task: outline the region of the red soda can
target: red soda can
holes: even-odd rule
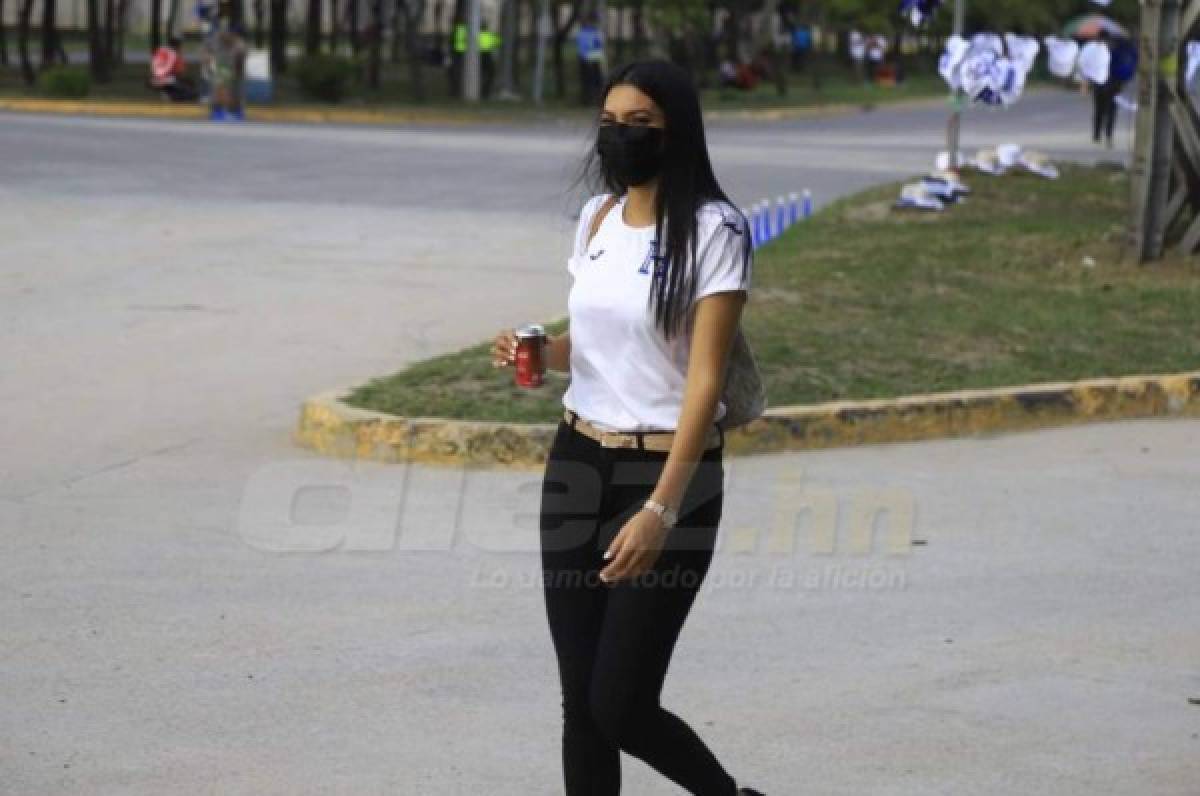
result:
[[[516,329],[517,345],[515,357],[515,382],[517,386],[530,388],[543,386],[544,362],[543,352],[546,336],[542,325],[529,324]]]

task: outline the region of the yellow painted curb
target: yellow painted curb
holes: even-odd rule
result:
[[[495,115],[416,108],[409,110],[389,110],[341,107],[291,107],[249,104],[247,108],[247,120],[274,123],[327,123],[353,125],[371,125],[428,124],[470,126],[527,121],[532,122],[574,114],[585,116],[585,112],[572,110],[539,112],[530,110],[507,115],[502,107],[495,109]],[[177,104],[160,101],[90,99],[74,100],[12,97],[0,99],[0,110],[31,113],[173,119],[208,119],[208,109],[198,104]],[[846,103],[818,106],[751,109],[709,110],[704,113],[705,121],[741,120],[746,121],[777,121],[806,118],[829,118],[862,112],[866,106],[874,109],[891,108],[898,109],[936,105],[945,102],[940,98],[915,98],[869,105]]]
[[[1176,374],[1135,376],[908,396],[894,399],[769,408],[763,417],[726,435],[726,452],[739,455],[923,440],[1124,419],[1163,416],[1200,416],[1200,371]],[[352,387],[324,392],[305,401],[292,439],[298,444],[330,456],[382,462],[418,462],[431,464],[531,470],[542,467],[557,424],[525,424],[464,421],[442,418],[409,418],[348,406],[341,399]]]
[[[353,125],[390,125],[420,123],[444,125],[478,125],[502,123],[527,118],[523,116],[457,114],[431,110],[414,109],[410,111],[338,108],[281,107],[247,105],[247,120],[272,123],[329,123]],[[30,98],[0,98],[0,110],[31,113],[174,119],[208,119],[208,108],[197,104],[175,104],[160,102],[93,100],[61,100]],[[532,122],[538,116],[528,115]]]

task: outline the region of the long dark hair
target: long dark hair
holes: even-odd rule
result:
[[[658,175],[655,215],[655,240],[662,243],[664,224],[667,232],[665,243],[659,247],[664,268],[654,267],[649,300],[657,325],[668,339],[676,335],[691,311],[696,289],[697,211],[708,201],[724,201],[736,215],[742,246],[742,273],[745,278],[752,254],[749,226],[745,216],[728,197],[717,182],[708,153],[698,93],[688,73],[669,61],[654,59],[634,62],[614,71],[600,95],[601,108],[611,89],[620,84],[630,85],[647,95],[659,106],[665,117],[665,151],[662,168]],[[605,170],[595,150],[593,130],[592,145],[580,174],[580,181],[588,181],[594,189],[603,187],[616,196],[623,196],[629,188]]]

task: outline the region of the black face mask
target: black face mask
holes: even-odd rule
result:
[[[664,132],[661,127],[619,124],[601,124],[598,130],[596,148],[606,172],[626,186],[643,184],[656,176],[662,167]]]

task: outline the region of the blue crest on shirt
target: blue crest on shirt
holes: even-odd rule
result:
[[[651,261],[655,262],[655,275],[661,275],[665,269],[665,255],[657,255],[657,240],[651,240],[648,249],[647,253],[641,265],[638,270],[638,274],[649,274]]]

